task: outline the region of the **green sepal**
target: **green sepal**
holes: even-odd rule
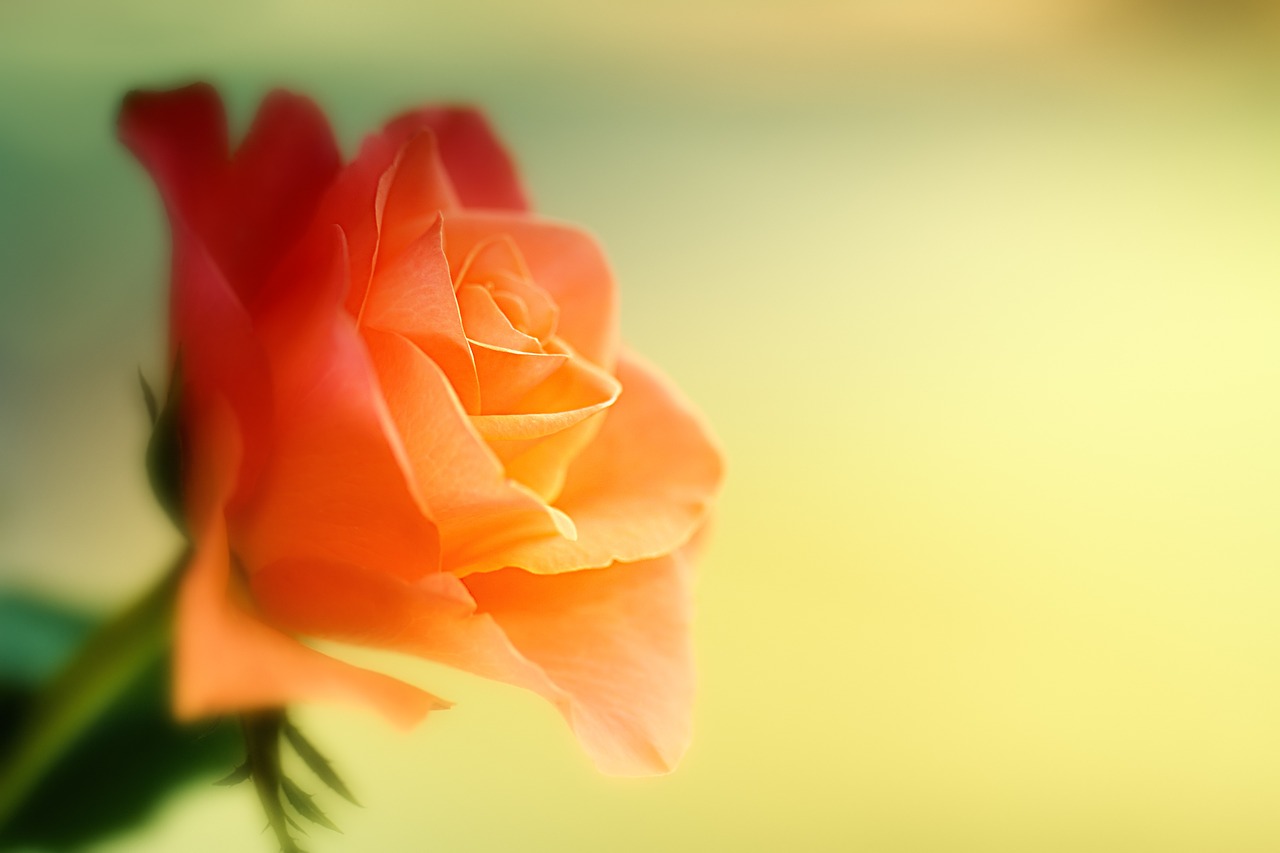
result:
[[[214,784],[220,786],[233,786],[248,780],[252,773],[252,767],[249,761],[246,760],[232,771],[226,776],[216,781]]]
[[[342,832],[314,803],[311,795],[303,791],[290,778],[282,777],[282,790],[287,800],[300,816],[314,823],[336,832]]]
[[[142,391],[150,422],[153,428],[159,416],[160,410],[156,395],[147,380],[140,367],[138,375]]]
[[[153,427],[146,453],[146,465],[153,492],[159,503],[180,531],[186,532],[183,495],[183,445],[180,419],[183,385],[181,352],[174,361],[164,407],[155,412],[155,397],[143,379],[144,394],[147,398],[149,411],[153,411]]]
[[[315,775],[331,789],[354,805],[361,806],[345,783],[333,768],[329,761],[303,735],[300,730],[286,719],[283,724],[283,733],[295,752]]]

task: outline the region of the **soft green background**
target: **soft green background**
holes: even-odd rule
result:
[[[1271,63],[1276,17],[1269,3],[958,2],[580,4],[248,1],[214,4],[0,1],[0,582],[107,608],[141,589],[177,547],[140,474],[145,421],[133,371],[160,372],[166,247],[154,190],[112,138],[113,109],[125,89],[211,78],[225,89],[241,126],[262,91],[281,84],[309,91],[329,110],[347,148],[386,114],[431,98],[479,102],[510,141],[541,210],[591,227],[607,246],[623,286],[625,334],[698,400],[726,445],[731,466],[717,536],[700,577],[697,637],[701,675],[695,746],[673,777],[624,781],[597,776],[549,705],[512,689],[405,661],[383,661],[459,704],[408,736],[347,708],[305,708],[302,718],[368,807],[324,801],[347,835],[312,834],[314,851],[814,850],[913,851],[1272,851],[1280,848],[1280,82]],[[96,851],[270,851],[251,792],[194,785],[172,800],[151,824]]]

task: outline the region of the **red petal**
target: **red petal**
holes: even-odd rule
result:
[[[430,129],[437,139],[441,156],[463,207],[518,211],[527,211],[530,206],[510,157],[482,114],[476,110],[462,107],[440,107],[424,109],[404,114],[389,122],[383,132],[389,138],[403,140],[424,129]]]
[[[352,321],[341,307],[347,266],[338,229],[331,230],[328,240],[299,253],[274,281],[257,317],[261,339],[271,363],[276,394],[276,444],[255,496],[233,523],[234,546],[252,570],[285,557],[335,558],[411,579],[438,569],[438,534],[416,485],[363,344]]]

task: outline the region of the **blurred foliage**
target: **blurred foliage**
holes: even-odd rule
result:
[[[132,827],[147,817],[166,795],[183,783],[199,780],[211,782],[235,765],[242,753],[239,734],[229,722],[182,725],[172,721],[168,710],[169,662],[167,658],[154,664],[94,727],[79,740],[41,783],[10,824],[0,828],[0,850],[74,850]],[[32,597],[9,593],[0,595],[0,761],[16,742],[38,686],[52,675],[96,624],[93,618]]]

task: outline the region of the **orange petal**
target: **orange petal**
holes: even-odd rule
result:
[[[569,464],[594,435],[600,424],[599,415],[616,401],[622,387],[612,376],[568,352],[532,355],[495,349],[471,342],[481,382],[482,404],[496,406],[497,412],[471,417],[473,425],[503,462],[508,476],[521,482],[548,501],[553,501],[560,492]],[[555,367],[541,375],[527,365]]]
[[[473,284],[466,284],[459,288],[456,295],[458,308],[467,337],[474,341],[494,347],[526,353],[542,353],[542,347],[537,339],[518,330],[488,288]]]
[[[531,281],[532,274],[514,241],[499,233],[474,245],[454,271],[455,289],[468,284],[477,284],[492,290],[496,298],[500,296],[516,300],[520,306],[520,330],[534,337],[545,340],[554,335],[560,311],[548,294]]]
[[[511,159],[482,114],[476,110],[459,107],[444,107],[419,110],[405,114],[389,122],[383,132],[388,138],[403,140],[424,129],[430,129],[437,139],[442,159],[460,200],[464,207],[524,211],[530,207]]]
[[[530,411],[523,401],[549,379],[570,364],[570,357],[560,353],[522,352],[491,345],[472,339],[470,343],[480,388],[482,414],[496,415]]]
[[[446,217],[445,248],[451,269],[458,271],[477,245],[502,235],[509,236],[518,249],[538,287],[547,293],[559,310],[557,333],[580,355],[607,370],[612,370],[619,346],[616,287],[612,273],[596,241],[587,233],[574,227],[522,216],[465,212]]]
[[[605,415],[599,432],[571,464],[555,505],[573,519],[579,535],[576,541],[550,540],[520,544],[502,554],[508,564],[540,573],[557,573],[578,568],[606,566],[616,560],[627,562],[658,557],[682,546],[705,521],[723,476],[722,456],[698,413],[659,372],[625,351],[617,367],[623,393]]]
[[[387,176],[386,193],[381,212],[378,265],[395,259],[398,254],[413,243],[438,221],[440,212],[453,210],[458,207],[458,200],[437,150],[435,137],[429,132],[422,132],[409,139],[399,153]]]
[[[466,339],[448,267],[442,249],[440,220],[437,216],[434,225],[387,266],[380,265],[371,283],[360,321],[363,326],[401,334],[416,344],[444,370],[468,411],[480,412],[480,393],[471,351]]]
[[[539,666],[569,699],[565,711],[577,735],[602,771],[620,775],[647,775],[672,771],[689,744],[695,681],[690,636],[692,571],[686,554],[680,553],[648,561],[548,576],[511,569],[469,576],[464,580],[482,613],[492,616],[521,655]]]
[[[182,579],[176,609],[174,708],[180,718],[189,719],[260,708],[277,707],[297,701],[343,700],[366,704],[407,728],[432,710],[449,706],[445,702],[399,681],[334,660],[307,647],[256,617],[242,596],[234,592],[222,505],[234,479],[234,435],[229,416],[220,416],[216,407],[207,407],[196,430],[200,453],[196,456],[195,489],[201,514],[198,520],[195,556]]]
[[[447,379],[438,366],[402,336],[368,329],[364,337],[380,380],[389,410],[401,437],[417,483],[441,532],[442,568],[448,570],[468,566],[516,542],[574,534],[571,526],[534,496],[505,479],[502,465],[472,428]]]
[[[552,577],[537,577],[514,569],[467,578],[481,611],[477,612],[463,583],[445,572],[416,585],[335,563],[279,563],[252,577],[253,595],[272,622],[304,634],[410,653],[537,692],[559,708],[602,771],[633,776],[670,771],[688,744],[693,683],[689,636],[689,572],[680,556],[645,563]]]
[[[342,251],[341,232],[334,229],[329,243],[305,248],[272,283],[255,319],[271,365],[276,393],[276,445],[255,495],[233,521],[233,545],[251,571],[285,557],[321,557],[349,561],[373,569],[413,579],[438,569],[438,534],[419,493],[366,352],[352,321],[341,307],[347,263]]]

